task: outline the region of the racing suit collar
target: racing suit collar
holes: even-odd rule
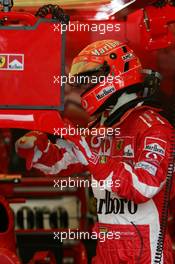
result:
[[[102,116],[97,118],[97,119],[89,123],[88,128],[97,127],[100,125],[100,126],[111,127],[121,124],[132,112],[139,110],[142,108],[148,109],[148,108],[153,110],[157,112],[160,112],[161,110],[160,103],[156,100],[150,97],[146,97],[148,98],[137,98],[131,101],[130,101],[124,105],[123,105],[115,110],[114,111],[110,109],[105,110],[103,113],[104,118],[102,120]],[[112,115],[111,113],[112,111]]]
[[[132,113],[141,109],[148,109],[148,108],[153,110],[156,112],[160,112],[161,110],[159,102],[156,101],[151,98],[138,98],[134,100],[133,100],[127,104],[117,109],[113,114],[108,117],[104,123],[104,126],[107,127],[112,127],[120,124]]]

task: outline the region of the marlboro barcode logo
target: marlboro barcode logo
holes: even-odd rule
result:
[[[10,71],[8,70],[23,71],[24,69],[24,54],[0,54],[0,70],[5,70]]]

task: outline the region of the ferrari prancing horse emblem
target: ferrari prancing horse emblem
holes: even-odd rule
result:
[[[116,150],[121,150],[122,148],[122,146],[124,141],[125,140],[121,139],[119,141],[118,139],[116,146]]]
[[[6,60],[5,56],[0,56],[0,68],[2,68],[5,64]]]

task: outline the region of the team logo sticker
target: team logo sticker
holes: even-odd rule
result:
[[[99,156],[103,157],[101,161],[104,162],[105,162],[104,158],[103,156],[122,157],[129,158],[133,158],[134,156],[134,137],[127,136],[119,138],[116,137],[115,140],[111,137],[106,137],[104,140],[96,136],[94,136],[93,138],[92,136],[90,143],[91,149],[92,149],[94,154],[96,153],[97,156]]]
[[[116,150],[119,150],[117,151],[121,150],[124,142],[124,140],[122,139],[118,140],[117,141],[116,146]]]
[[[146,137],[145,139],[144,146],[144,150],[151,152],[152,152],[158,155],[165,156],[165,154],[167,142],[164,141],[159,139],[150,137]]]
[[[12,71],[16,70],[14,71],[23,71],[24,69],[24,54],[0,54],[0,70]]]
[[[136,163],[135,168],[136,169],[142,169],[148,171],[151,175],[155,176],[157,171],[157,167],[152,164],[149,163],[144,161],[143,161]]]
[[[163,140],[157,138],[147,137],[146,136],[144,143],[144,147],[140,157],[140,160],[144,160],[153,163],[151,164],[159,165],[164,158],[166,150],[167,144],[167,142]]]
[[[133,158],[134,156],[134,137],[124,136],[126,137],[116,138],[116,141],[114,142],[113,143],[111,154],[114,157],[118,157]]]

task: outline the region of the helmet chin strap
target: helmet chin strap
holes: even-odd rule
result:
[[[125,92],[121,94],[118,98],[117,102],[113,107],[111,105],[110,109],[112,107],[112,110],[110,110],[108,116],[105,115],[105,112],[103,113],[101,117],[100,124],[103,125],[103,124],[108,117],[112,114],[118,109],[124,105],[135,99],[139,98],[138,97],[136,93],[132,93],[128,94],[129,93]]]

